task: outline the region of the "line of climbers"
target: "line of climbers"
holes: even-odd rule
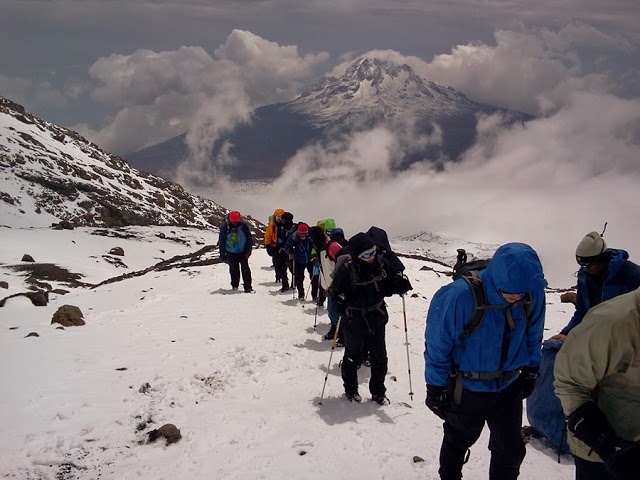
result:
[[[523,402],[526,397],[530,429],[560,448],[567,438],[575,463],[576,480],[632,480],[640,477],[640,267],[629,261],[627,251],[608,248],[602,234],[591,232],[582,239],[576,250],[576,260],[579,265],[576,310],[569,324],[559,333],[543,343],[547,284],[537,253],[526,243],[509,243],[499,247],[490,261],[466,263],[466,253],[461,249],[454,271],[454,282],[440,288],[430,302],[425,329],[425,357],[426,406],[444,421],[444,433],[439,459],[441,480],[460,480],[472,446],[478,439],[486,423],[490,431],[490,480],[517,480],[526,451],[522,428]],[[396,294],[403,295],[412,289],[401,262],[390,247],[386,232],[376,227],[345,240],[344,232],[330,218],[310,227],[305,223],[293,223],[293,215],[277,208],[266,230],[265,243],[283,292],[297,288],[298,299],[304,299],[304,271],[310,274],[312,297],[320,307],[326,301],[331,327],[325,338],[345,346],[341,368],[345,397],[359,403],[357,370],[368,351],[371,370],[369,389],[373,400],[382,405],[388,403],[384,382],[387,371],[385,332],[388,316],[384,298]],[[229,264],[233,288],[237,288],[239,275],[233,259]],[[224,253],[222,227],[220,242],[221,259],[235,253],[227,241]],[[245,291],[251,281],[242,262]],[[251,253],[241,249],[245,261]]]

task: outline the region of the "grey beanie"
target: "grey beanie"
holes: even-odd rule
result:
[[[607,246],[605,241],[601,234],[595,231],[594,231],[587,234],[578,245],[576,249],[576,257],[596,257],[607,250]]]

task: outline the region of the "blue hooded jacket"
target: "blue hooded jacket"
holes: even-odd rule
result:
[[[640,285],[640,267],[632,262],[628,261],[629,255],[627,251],[620,249],[608,249],[607,252],[611,255],[605,279],[602,288],[600,303],[606,301],[623,294],[636,290]],[[579,324],[589,309],[593,306],[589,298],[589,293],[587,285],[588,276],[585,267],[580,267],[577,277],[577,286],[576,309],[570,321],[563,329],[560,333],[567,335],[569,331]]]
[[[464,279],[460,279],[439,289],[433,298],[428,311],[425,335],[425,379],[427,384],[437,386],[447,386],[452,370],[484,372],[515,371],[523,367],[536,367],[540,365],[545,312],[545,296],[544,289],[547,285],[538,256],[530,246],[520,243],[510,243],[499,247],[486,269],[480,272],[487,299],[487,304],[508,306],[499,291],[511,293],[531,293],[532,305],[527,319],[523,305],[513,307],[512,314],[515,327],[510,333],[506,327],[505,309],[488,309],[480,326],[469,337],[463,338],[464,327],[471,318],[474,308],[473,292]],[[463,379],[463,387],[471,391],[482,392],[496,392],[505,389],[517,376],[502,376],[496,380]],[[508,349],[501,364],[503,335],[509,335]]]

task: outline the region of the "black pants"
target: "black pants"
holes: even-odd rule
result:
[[[604,463],[600,462],[593,462],[585,460],[574,455],[575,467],[576,467],[575,480],[615,480],[606,470]]]
[[[365,344],[369,349],[369,355],[371,367],[371,375],[369,385],[369,390],[372,395],[384,395],[387,390],[384,383],[388,365],[385,337],[385,327],[388,320],[388,315],[384,306],[380,310],[364,313],[350,310],[347,315],[343,316],[340,327],[343,331],[345,349],[341,369],[343,384],[346,392],[358,392],[358,380],[357,376],[358,368],[362,361],[365,353]]]
[[[282,287],[288,290],[289,286],[288,275],[287,273],[288,267],[287,263],[288,257],[284,252],[282,253],[274,253],[273,258],[276,276],[278,278],[282,281]]]
[[[522,386],[517,380],[501,392],[475,392],[463,390],[460,405],[453,405],[444,426],[444,436],[440,454],[440,466],[439,473],[442,480],[458,480],[462,478],[462,468],[467,459],[467,451],[478,439],[486,422],[490,430],[489,448],[491,455],[489,480],[513,480],[518,478],[520,466],[524,458],[526,451],[521,434],[522,416]]]
[[[313,267],[312,263],[302,264],[294,260],[293,264],[294,277],[295,285],[298,291],[298,297],[304,297],[305,293],[304,288],[304,275],[305,269],[309,274],[310,280],[313,276]]]
[[[252,287],[252,282],[251,271],[248,262],[248,257],[243,253],[227,253],[226,256],[231,278],[231,284],[232,288],[238,288],[240,279],[240,273],[242,273],[243,285],[245,291],[251,291]]]

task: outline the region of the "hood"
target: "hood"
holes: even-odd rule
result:
[[[496,251],[487,268],[485,278],[488,277],[496,290],[512,293],[538,292],[547,286],[547,282],[544,277],[542,266],[537,254],[529,245],[522,243],[509,243],[502,246]]]
[[[279,208],[274,211],[273,216],[274,218],[280,216],[282,216],[285,212],[285,210]]]

